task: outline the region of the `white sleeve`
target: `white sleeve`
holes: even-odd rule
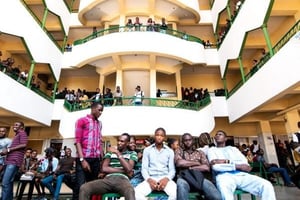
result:
[[[295,133],[291,136],[293,137],[292,140],[294,142],[298,142],[299,143],[297,135]]]

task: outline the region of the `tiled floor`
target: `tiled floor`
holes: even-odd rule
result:
[[[300,189],[296,187],[275,186],[274,186],[277,200],[293,200],[300,199]],[[71,194],[72,192],[72,190],[65,185],[63,185],[61,191],[62,194],[60,199],[63,200],[71,199],[71,195],[65,195],[66,193]],[[242,196],[242,200],[251,200],[250,195],[248,194],[243,194]],[[23,198],[25,200],[27,200],[27,196],[25,194]],[[28,189],[28,186],[25,190],[25,193]],[[16,190],[17,187],[15,185],[14,189]],[[36,192],[34,189],[34,194],[36,194]],[[257,200],[259,200],[261,199],[257,197]],[[32,196],[35,197],[35,196],[36,195]],[[52,198],[47,198],[50,199]]]

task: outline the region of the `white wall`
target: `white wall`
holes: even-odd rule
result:
[[[202,132],[211,132],[215,126],[215,122],[212,110],[211,103],[200,111],[196,111],[172,108],[171,108],[140,106],[121,106],[105,107],[103,114],[99,118],[103,123],[103,136],[114,136],[124,132],[127,132],[134,135],[148,135],[154,133],[155,128],[161,127],[165,128],[168,133],[174,135],[181,135],[186,132],[188,132],[197,137]],[[90,109],[82,111],[70,112],[64,109],[61,119],[59,130],[60,134],[65,138],[73,138],[75,131],[75,123],[78,118],[85,116],[90,113]]]
[[[32,119],[48,126],[52,125],[51,124],[51,120],[53,111],[53,104],[31,90],[25,87],[18,82],[13,79],[0,71],[0,92],[1,96],[0,103],[0,107],[1,107],[14,113],[16,113],[28,118]]]
[[[233,122],[252,110],[278,95],[287,89],[293,86],[300,81],[299,75],[300,73],[300,58],[299,54],[300,44],[300,31],[257,72],[238,90],[228,99],[227,104],[228,102],[229,118],[230,122]]]
[[[243,40],[245,36],[246,32],[258,28],[262,25],[268,10],[269,5],[271,0],[251,0],[249,1],[245,1],[241,7],[237,17],[234,21],[229,30],[219,49],[220,64],[221,74],[223,78],[224,74],[228,60],[232,59],[236,59],[238,57],[241,50]]]
[[[7,33],[21,37],[23,37],[32,55],[35,62],[46,63],[50,63],[54,74],[54,75],[58,81],[61,69],[60,67],[62,58],[62,54],[56,46],[49,38],[39,25],[34,19],[31,15],[26,9],[20,1],[12,0],[14,1],[6,1],[4,6],[0,6],[0,16],[1,20],[0,27],[1,32]],[[10,20],[3,20],[8,19]]]
[[[165,34],[154,32],[122,32],[120,33],[114,33],[99,37],[83,44],[79,45],[73,46],[72,51],[64,55],[63,64],[62,63],[63,68],[71,66],[79,66],[83,64],[85,60],[90,60],[94,57],[122,53],[131,53],[133,52],[142,53],[144,52],[148,54],[152,52],[158,54],[168,55],[174,58],[177,58],[190,64],[206,63],[206,56],[204,48],[202,44],[188,41],[175,37]],[[160,42],[164,40],[164,45],[157,45],[162,43]],[[152,38],[147,40],[146,38]],[[216,60],[218,59],[216,56]]]

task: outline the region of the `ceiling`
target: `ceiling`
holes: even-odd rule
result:
[[[79,19],[84,26],[78,27],[70,27],[69,38],[70,41],[85,37],[90,34],[93,26],[100,28],[104,28],[105,22],[109,22],[112,24],[119,24],[119,17],[122,15],[132,18],[138,15],[146,17],[151,16],[158,18],[164,17],[169,21],[173,21],[177,22],[179,27],[183,28],[189,33],[190,29],[197,37],[204,38],[214,38],[212,25],[199,23],[202,17],[193,11],[186,8],[177,1],[167,0],[109,0],[105,1],[96,1],[86,9],[79,13]],[[284,121],[284,113],[292,109],[297,109],[300,113],[300,83],[290,88],[281,94],[270,100],[263,105],[241,118],[236,122],[255,122],[259,120],[278,121]],[[100,59],[91,61],[88,65],[82,68],[74,70],[62,70],[61,77],[68,76],[94,75],[97,67],[103,67],[118,64],[115,62],[128,63],[144,60],[146,62],[150,60],[155,60],[155,65],[163,63],[171,65],[175,65],[178,61],[171,58],[158,55],[145,55],[133,53],[131,54],[108,56]],[[290,0],[275,0],[268,24],[268,31],[271,36],[273,45],[284,35],[287,30],[280,30],[284,24],[289,23],[292,19],[295,21],[296,15],[300,9],[300,1]],[[260,32],[253,31],[249,37],[243,52],[244,59],[251,63],[252,59],[265,47],[261,41],[264,41],[263,36]],[[0,108],[0,125],[11,125],[13,121],[21,119],[32,126],[39,126],[41,125],[29,119],[25,119],[17,114],[9,112]],[[215,66],[208,68],[204,65],[191,66],[183,62],[182,73],[213,73],[220,74],[219,69]],[[0,44],[16,43],[20,42],[13,37],[5,35],[0,35]],[[210,0],[199,0],[200,9],[204,10],[210,8]],[[20,55],[23,54],[26,58],[26,51],[21,48],[19,49],[10,49],[10,51]],[[75,11],[79,6],[79,0],[75,0]],[[35,2],[35,8],[36,12],[43,12],[38,8]],[[198,33],[202,28],[205,28],[205,33]],[[28,4],[37,0],[27,0]],[[57,26],[53,26],[52,31],[56,31]],[[237,71],[233,67],[232,72]]]

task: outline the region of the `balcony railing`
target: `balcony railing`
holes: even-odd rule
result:
[[[155,26],[154,26],[152,31],[147,30],[147,26],[146,25],[142,25],[138,27],[118,26],[113,27],[108,29],[104,29],[93,33],[85,38],[74,41],[73,45],[79,45],[85,43],[98,37],[100,37],[109,34],[119,32],[158,32],[164,34],[170,35],[176,37],[189,41],[196,42],[201,44],[205,44],[203,40],[199,38],[185,33],[186,32],[181,32],[176,30],[170,29],[169,28],[165,30],[166,29],[161,29],[159,25]]]
[[[209,95],[201,100],[196,102],[192,102],[177,100],[158,98],[143,98],[143,101],[141,105],[135,105],[135,97],[131,97],[115,98],[105,98],[100,100],[99,102],[101,102],[105,107],[112,106],[147,106],[160,107],[177,108],[191,110],[198,111],[200,110],[211,102],[210,97]],[[65,99],[64,106],[67,110],[71,112],[75,111],[84,110],[90,108],[90,106],[94,101],[95,100],[90,100],[78,102],[71,103]]]
[[[246,81],[250,79],[259,69],[263,67],[265,63],[281,49],[296,33],[300,31],[300,20],[280,39],[280,40],[273,48],[274,55],[269,54],[269,53],[267,54],[262,58],[260,60],[254,68],[254,69],[249,72],[245,77],[245,79]],[[239,81],[236,86],[231,90],[229,92],[227,96],[228,99],[231,95],[232,95],[244,84],[241,79],[240,83]]]

